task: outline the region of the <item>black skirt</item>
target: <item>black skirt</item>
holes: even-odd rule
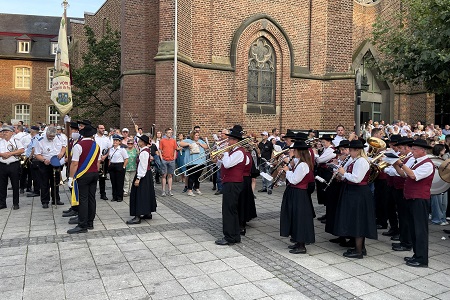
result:
[[[318,205],[319,204],[323,205],[327,205],[328,201],[327,197],[327,193],[323,190],[326,186],[326,184],[316,180]],[[331,178],[333,173],[328,168],[318,167],[317,172],[318,176],[322,177],[328,183]]]
[[[255,201],[254,196],[251,184],[253,179],[249,176],[244,176],[243,189],[239,196],[238,208],[239,216],[239,220],[241,227],[246,225],[244,224],[252,219],[257,217]]]
[[[145,176],[140,179],[139,185],[137,188],[134,184],[137,176],[134,177],[130,195],[130,216],[140,216],[149,214],[156,211],[157,206],[152,173],[151,170],[148,170]]]
[[[368,185],[355,185],[344,183],[341,192],[341,194],[336,211],[336,219],[334,225],[334,235],[339,236],[360,237],[364,237],[372,239],[377,239],[377,232],[375,214],[375,206],[371,191]]]
[[[315,235],[313,217],[313,213],[307,190],[295,188],[288,185],[283,195],[280,218],[280,236],[285,237],[290,237],[297,242],[306,243],[315,243]]]
[[[338,206],[338,202],[340,197],[340,194],[343,183],[338,181],[334,180],[327,189],[326,192],[328,200],[326,208],[326,219],[325,232],[332,234],[334,234],[335,230],[334,229],[334,225],[336,217],[336,211]]]

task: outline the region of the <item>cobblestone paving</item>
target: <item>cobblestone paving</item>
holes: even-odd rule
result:
[[[158,208],[152,219],[131,227],[124,223],[129,217],[128,199],[121,203],[98,200],[95,229],[85,234],[67,235],[66,230],[72,227],[60,214],[67,205],[52,209],[42,209],[38,198],[20,197],[20,210],[12,211],[11,195],[8,195],[8,208],[0,211],[0,299],[233,299],[450,299],[450,256],[448,251],[449,241],[443,239],[442,226],[430,226],[430,264],[428,269],[411,269],[404,264],[403,257],[411,255],[410,252],[395,252],[390,249],[390,240],[380,234],[379,241],[367,241],[368,256],[361,260],[349,260],[342,256],[343,248],[327,241],[333,237],[323,231],[323,224],[316,221],[316,244],[307,246],[308,255],[291,255],[288,251],[289,240],[279,236],[279,211],[283,189],[278,189],[271,195],[257,193],[258,218],[251,221],[241,244],[225,247],[215,245],[214,240],[221,236],[221,197],[207,191],[208,184],[203,184],[203,196],[189,197],[181,192],[182,185],[174,184],[175,197],[158,197]],[[62,187],[60,195],[63,201],[68,202],[67,192]],[[316,206],[316,213],[321,216],[324,207]]]

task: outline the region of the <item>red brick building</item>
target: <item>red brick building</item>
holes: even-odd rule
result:
[[[434,122],[434,98],[421,92],[379,81],[373,75],[374,71],[366,67],[365,61],[369,55],[377,58],[377,54],[369,42],[372,25],[377,16],[388,18],[400,8],[401,0],[279,0],[275,1],[243,0],[228,1],[178,0],[178,131],[185,132],[197,124],[210,133],[239,123],[249,132],[276,127],[283,129],[292,128],[332,129],[339,123],[353,128],[355,98],[354,83],[354,71],[359,67],[367,77],[370,89],[362,95],[363,104],[361,108],[363,119],[386,120],[403,119],[409,123],[415,121]],[[101,36],[106,22],[121,31],[122,61],[120,126],[132,126],[129,112],[147,131],[154,122],[159,129],[173,125],[174,15],[174,0],[107,0],[95,14],[86,14],[84,23],[71,22],[74,53],[73,64],[77,64],[85,46],[83,26],[88,24]]]

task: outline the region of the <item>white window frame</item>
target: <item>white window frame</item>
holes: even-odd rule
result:
[[[58,43],[56,42],[51,42],[51,47],[50,51],[51,55],[56,55],[57,53],[58,47]]]
[[[28,126],[31,122],[31,106],[30,104],[26,104],[22,103],[20,104],[15,104],[14,107],[14,115],[15,119],[23,121],[25,125],[26,123]]]
[[[47,118],[48,124],[58,124],[58,123],[61,118],[61,114],[60,116],[59,112],[54,105],[48,105],[47,112]],[[52,113],[52,108],[55,111],[53,112]],[[53,117],[53,121],[52,119]]]
[[[14,85],[16,89],[31,89],[32,77],[32,68],[27,66],[15,66],[14,69]],[[25,84],[25,78],[29,78],[29,84],[27,87]],[[24,73],[25,68],[29,70],[29,74],[24,74],[25,72]],[[19,71],[21,71],[21,74],[19,74]]]
[[[18,41],[18,53],[30,53],[30,49],[31,45],[30,41]]]
[[[381,110],[382,103],[376,102],[372,102],[372,116],[371,116],[373,121],[381,121]],[[376,103],[377,105],[378,103],[380,107],[379,110],[375,110]],[[377,117],[376,116],[376,115],[380,117],[379,118]]]
[[[52,87],[52,81],[54,77],[54,69],[52,66],[51,68],[47,68],[47,90],[50,91],[51,91]]]

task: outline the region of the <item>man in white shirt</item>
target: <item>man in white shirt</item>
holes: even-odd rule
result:
[[[57,167],[53,167],[50,160],[54,155],[59,159],[64,157],[67,144],[64,139],[58,139],[56,136],[57,132],[56,127],[50,126],[47,130],[45,136],[37,144],[34,152],[37,160],[40,162],[41,186],[41,197],[42,207],[45,209],[49,207],[50,197],[50,192],[51,190],[52,204],[60,205],[64,205],[64,203],[60,201],[59,191],[60,173]]]
[[[102,123],[97,126],[97,133],[94,137],[95,141],[100,147],[100,162],[103,166],[103,172],[105,175],[108,171],[108,166],[109,162],[108,155],[109,148],[111,148],[113,144],[112,139],[109,137],[104,135],[105,131],[105,127]],[[103,177],[101,173],[98,179],[100,191],[100,199],[104,200],[108,200],[105,189],[106,176]]]
[[[27,192],[31,192],[32,180],[29,163],[25,164],[21,165],[20,184],[20,191],[19,189],[20,194],[24,194],[26,188]],[[29,133],[24,132],[24,126],[19,124],[15,126],[15,134],[13,138],[20,141],[26,150],[31,141],[31,137]]]
[[[343,140],[345,140],[345,129],[343,125],[338,125],[336,128],[336,135],[333,140],[332,142],[334,145],[335,146],[339,146],[340,142]]]
[[[11,126],[3,125],[1,129],[1,134],[2,138],[0,141],[0,209],[7,208],[6,202],[8,181],[9,178],[11,181],[13,192],[13,209],[15,210],[19,209],[19,183],[20,165],[18,157],[24,153],[24,148],[20,140],[13,140],[13,134],[14,128]]]

